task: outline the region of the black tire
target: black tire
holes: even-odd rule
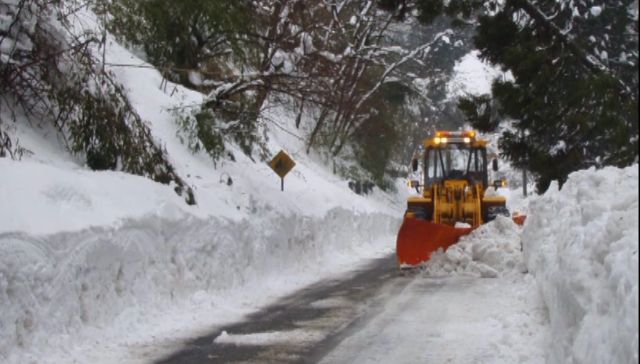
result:
[[[485,222],[493,221],[496,217],[500,215],[508,217],[510,216],[510,213],[508,209],[504,206],[492,206],[487,208],[485,219]]]

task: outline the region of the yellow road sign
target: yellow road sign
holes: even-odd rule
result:
[[[285,176],[296,164],[287,153],[282,150],[269,162],[269,166],[273,169],[276,174],[282,178],[286,177]]]

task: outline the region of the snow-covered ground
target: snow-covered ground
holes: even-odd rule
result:
[[[501,217],[479,228],[445,251],[437,252],[408,283],[399,290],[383,289],[365,315],[320,362],[324,364],[337,363],[407,363],[638,363],[638,165],[623,169],[609,168],[573,173],[561,191],[555,186],[545,194],[528,199],[530,214],[524,228],[516,225],[508,218]],[[321,333],[299,329],[292,331],[240,335],[224,333],[216,341],[244,345],[272,345],[284,342],[317,341]],[[345,304],[343,299],[334,297],[318,302],[326,307]]]
[[[530,288],[535,286],[530,277],[486,279],[467,277],[450,277],[419,277],[406,286],[401,294],[389,298],[378,315],[352,335],[347,338],[321,361],[322,364],[357,363],[370,364],[395,363],[402,364],[425,363],[543,363],[547,337],[545,308],[536,291]]]
[[[543,196],[533,196],[518,202],[528,215],[524,228],[519,228],[508,219],[499,217],[494,221],[479,228],[443,252],[437,252],[423,267],[424,278],[479,277],[491,278],[500,282],[492,289],[483,290],[483,294],[495,298],[487,301],[479,297],[473,300],[473,312],[480,314],[494,305],[500,307],[504,295],[513,297],[512,303],[499,309],[498,323],[492,335],[509,337],[510,345],[502,346],[488,339],[504,356],[496,355],[468,357],[454,351],[450,353],[455,362],[533,362],[564,363],[638,363],[638,338],[638,164],[623,169],[609,167],[599,170],[592,169],[573,173],[561,190],[554,183]],[[428,308],[438,306],[425,297],[420,307],[427,307],[421,316],[416,312],[414,319],[427,322],[435,317]],[[450,303],[453,322],[457,322],[461,309],[458,303]],[[495,321],[485,320],[480,322],[484,333]],[[429,328],[417,329],[413,332],[424,330],[428,338]],[[517,321],[504,324],[515,316]],[[459,334],[468,327],[449,334]],[[459,295],[467,289],[461,287]],[[485,355],[480,349],[476,354]]]
[[[283,110],[272,111],[268,148],[274,154],[285,148],[298,164],[285,180],[285,192],[280,192],[280,181],[265,163],[253,161],[234,149],[235,161],[214,165],[206,154],[192,154],[176,135],[178,128],[171,109],[200,102],[203,95],[172,85],[161,89],[162,79],[155,69],[122,67],[112,69],[123,83],[134,106],[150,125],[154,136],[166,148],[172,163],[196,193],[197,206],[186,206],[170,187],[120,172],[92,172],[68,155],[50,131],[15,126],[20,145],[35,152],[21,161],[0,160],[0,363],[145,363],[181,346],[182,341],[218,325],[236,320],[285,293],[327,276],[339,274],[369,258],[392,252],[403,208],[403,199],[376,191],[367,198],[356,195],[321,162],[305,153],[302,141],[295,137],[294,119]],[[454,296],[477,305],[477,313],[494,319],[475,326],[459,314],[459,326],[436,334],[417,321],[398,323],[391,332],[420,328],[433,344],[456,345],[492,362],[536,362],[543,358],[552,363],[637,363],[638,359],[638,165],[622,170],[612,168],[574,173],[561,191],[553,188],[543,196],[516,202],[529,215],[523,231],[504,218],[481,228],[453,247],[435,257],[415,285],[418,292],[430,279],[457,283],[427,292],[440,306]],[[143,62],[112,41],[106,59],[113,64],[139,64]],[[461,364],[479,356],[444,353],[435,357]],[[453,340],[463,332],[476,330],[477,342]],[[416,316],[437,318],[439,312],[426,312],[415,301]],[[493,348],[492,356],[484,356],[483,342]],[[500,332],[499,341],[479,340]],[[468,279],[481,283],[464,287]],[[95,26],[89,14],[86,26]],[[550,326],[543,320],[548,309]]]
[[[390,298],[379,315],[369,324],[343,342],[340,346],[323,360],[323,364],[348,362],[367,363],[509,363],[544,363],[549,337],[547,310],[536,287],[534,277],[528,273],[524,263],[520,237],[522,229],[508,218],[499,216],[496,220],[480,227],[446,250],[436,252],[429,261],[422,265],[418,276],[399,295]]]
[[[177,348],[182,341],[219,324],[235,320],[283,294],[327,276],[338,274],[370,257],[392,252],[402,212],[402,201],[376,190],[366,198],[354,194],[329,168],[304,152],[304,143],[290,134],[296,131],[293,118],[283,110],[271,112],[270,120],[280,125],[270,129],[268,149],[274,154],[284,148],[298,164],[285,180],[285,192],[280,191],[280,180],[265,162],[254,162],[232,146],[236,161],[214,164],[205,153],[193,154],[177,137],[178,128],[172,109],[200,103],[202,95],[172,84],[162,88],[161,74],[151,68],[112,68],[124,85],[133,105],[150,125],[155,138],[167,149],[172,163],[195,192],[198,205],[189,207],[168,187],[140,177],[117,172],[92,172],[67,153],[52,132],[17,124],[15,134],[21,145],[35,153],[18,162],[0,158],[0,331],[0,363],[116,363],[149,361]],[[107,62],[114,64],[144,64],[112,40],[107,50]],[[96,26],[90,13],[78,20],[88,27]]]

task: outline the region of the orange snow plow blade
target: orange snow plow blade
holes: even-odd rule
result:
[[[475,228],[455,228],[451,226],[443,224],[437,224],[430,221],[409,217],[405,217],[398,234],[396,250],[399,267],[414,266],[426,261],[431,257],[431,254],[441,248],[445,249],[456,243],[461,236],[469,234]]]
[[[513,216],[512,219],[516,224],[521,226],[523,225],[525,221],[527,216],[526,215],[522,215],[518,214]]]

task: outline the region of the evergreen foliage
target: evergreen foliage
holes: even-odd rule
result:
[[[151,63],[159,67],[169,79],[194,87],[189,81],[189,72],[202,71],[213,73],[221,72],[216,63],[223,57],[229,55],[229,46],[233,47],[234,55],[242,54],[242,48],[238,46],[238,34],[240,30],[247,30],[250,23],[248,1],[242,0],[235,1],[217,0],[190,0],[176,1],[154,0],[97,0],[96,12],[109,14],[108,29],[121,40],[142,48]]]
[[[193,151],[205,150],[215,161],[227,154],[225,144],[234,142],[251,158],[258,150],[263,159],[266,155],[263,110],[266,101],[287,103],[298,115],[295,126],[306,132],[307,150],[314,148],[333,160],[354,158],[380,186],[394,156],[410,153],[408,139],[421,138],[437,121],[440,127],[454,126],[458,113],[447,104],[445,86],[455,58],[467,48],[442,44],[463,44],[467,40],[465,29],[476,26],[475,44],[484,58],[510,72],[513,78],[495,81],[491,95],[460,100],[458,107],[479,130],[494,130],[502,119],[511,121],[499,142],[505,156],[516,166],[533,171],[543,191],[554,178],[562,183],[571,171],[591,166],[614,165],[623,166],[637,160],[638,134],[637,5],[631,0],[546,1],[538,0],[378,0],[372,3],[355,0],[322,1],[280,0],[191,0],[176,2],[157,0],[96,0],[95,8],[111,32],[138,50],[169,79],[206,93],[206,101],[198,110],[179,115],[180,135]],[[187,190],[166,159],[166,152],[155,144],[147,126],[134,111],[122,89],[96,59],[101,37],[94,33],[74,34],[66,21],[76,0],[43,2],[32,0],[2,1],[2,15],[13,20],[0,28],[3,59],[0,63],[2,107],[17,105],[34,118],[51,120],[72,151],[85,157],[88,165],[95,169],[120,169],[176,185],[181,194]],[[18,148],[8,136],[6,119],[0,125],[0,154],[17,154]],[[310,125],[301,125],[302,113],[316,116]],[[414,24],[410,14],[429,26]]]
[[[266,148],[264,141],[266,137],[260,135],[261,129],[256,121],[257,117],[253,112],[242,109],[242,104],[224,107],[223,112],[214,113],[211,108],[203,108],[187,113],[181,113],[177,115],[180,130],[178,135],[183,143],[187,144],[192,152],[196,153],[203,149],[212,159],[214,164],[225,155],[232,155],[225,146],[228,142],[235,142],[245,154],[251,158],[255,146],[258,146],[259,155],[263,159],[268,158],[265,154]]]
[[[480,96],[472,96],[459,99],[458,103],[458,107],[475,128],[483,132],[487,132],[494,131],[499,125],[498,119],[491,114],[492,108],[491,101],[491,97],[487,95]]]
[[[459,105],[476,128],[492,131],[502,119],[512,120],[512,126],[503,133],[499,143],[503,153],[516,166],[531,170],[537,177],[538,190],[544,191],[552,180],[558,180],[562,185],[570,172],[592,166],[614,165],[624,166],[638,160],[638,4],[632,0],[547,1],[537,0],[478,1],[474,0],[442,1],[422,0],[410,1],[396,1],[398,6],[414,5],[422,21],[428,22],[442,12],[464,19],[477,16],[477,34],[474,42],[484,58],[512,73],[513,80],[496,80],[492,89],[492,101],[485,97],[462,100]]]
[[[99,0],[96,9],[109,16],[107,26],[119,39],[144,50],[149,62],[157,66],[168,79],[205,92],[210,92],[210,99],[195,112],[186,111],[184,115],[178,115],[182,139],[186,141],[194,152],[204,149],[215,161],[225,154],[225,142],[234,141],[250,158],[257,145],[260,156],[264,155],[264,139],[261,134],[258,116],[259,103],[257,93],[261,84],[255,80],[243,79],[238,82],[232,79],[233,67],[250,67],[255,65],[259,47],[249,39],[256,31],[256,19],[250,16],[254,11],[250,1],[194,0],[175,2],[159,0]]]
[[[400,141],[399,124],[406,122],[404,117],[406,112],[404,109],[406,96],[411,92],[406,86],[400,83],[388,83],[383,86],[380,93],[372,100],[370,105],[372,112],[366,123],[367,127],[363,127],[355,131],[353,141],[356,159],[361,166],[370,173],[372,179],[376,185],[386,187],[387,184],[385,180],[388,165],[388,161],[392,160],[391,155],[396,152],[395,147]]]
[[[638,146],[637,19],[633,20],[629,12],[631,1],[606,2],[593,1],[571,5],[565,2],[553,3],[526,1],[510,1],[498,14],[481,16],[475,43],[485,58],[511,71],[514,78],[513,82],[496,81],[493,88],[496,110],[500,115],[514,120],[515,131],[506,131],[500,141],[500,147],[508,159],[538,175],[538,189],[544,191],[552,180],[558,180],[562,185],[570,172],[592,166],[614,165],[625,166],[637,160]],[[543,20],[536,17],[534,11],[540,14],[557,14],[553,19]]]

